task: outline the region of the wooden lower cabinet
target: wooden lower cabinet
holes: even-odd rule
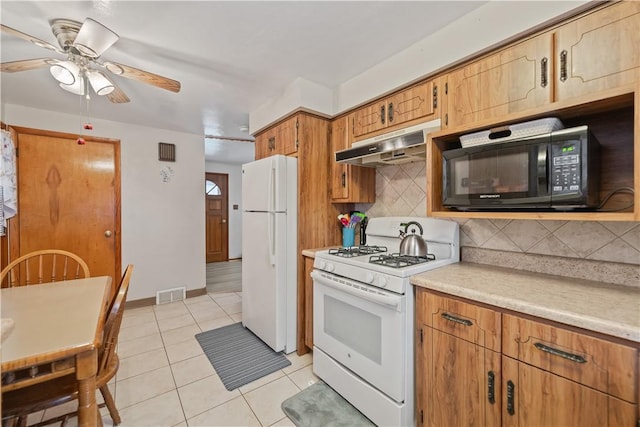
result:
[[[418,420],[423,419],[423,426],[500,426],[500,401],[495,399],[500,396],[500,354],[462,339],[429,327],[424,327],[424,340],[420,347],[424,358],[424,364],[421,368],[421,381],[417,386],[421,388],[422,401],[417,405]]]
[[[503,356],[502,364],[503,368],[503,426],[508,427],[540,426],[551,427],[586,427],[627,426],[631,427],[636,425],[636,405],[621,400],[607,394],[522,362]]]
[[[538,320],[502,309],[482,305],[418,288],[416,292],[416,417],[418,426],[581,427],[587,426],[636,427],[639,419],[638,404],[638,346],[596,334],[586,333],[549,321]]]
[[[499,351],[500,341],[499,337],[500,315],[494,311],[456,300],[432,294],[418,288],[416,309],[418,336],[416,360],[416,418],[419,426],[501,426],[500,395],[501,356]]]

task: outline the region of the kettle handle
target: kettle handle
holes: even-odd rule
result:
[[[415,221],[411,221],[407,223],[401,223],[400,226],[404,226],[405,227],[404,232],[402,230],[400,231],[401,237],[408,233],[408,229],[410,225],[416,225],[420,231],[420,236],[424,235],[423,234],[423,229],[421,225],[417,222]],[[415,234],[415,229],[413,233]]]

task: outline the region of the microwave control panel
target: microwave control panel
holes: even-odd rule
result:
[[[580,152],[581,146],[580,141],[576,141],[568,142],[566,141],[560,144],[551,144],[551,158],[552,162],[551,185],[552,194],[559,195],[557,194],[578,193],[581,191],[581,170],[580,161],[581,157]]]

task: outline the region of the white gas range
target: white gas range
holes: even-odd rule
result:
[[[413,286],[409,283],[410,276],[459,261],[459,227],[456,222],[422,217],[383,217],[370,219],[366,230],[367,246],[325,250],[315,253],[314,269],[311,275],[314,282],[314,345],[313,372],[334,389],[378,426],[414,426],[414,299]],[[427,243],[428,255],[419,257],[400,256],[399,252],[401,224],[416,221],[422,226],[424,239]]]

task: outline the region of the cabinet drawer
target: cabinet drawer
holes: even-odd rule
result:
[[[504,314],[503,319],[503,353],[510,357],[588,386],[629,402],[636,402],[635,378],[637,371],[637,352],[635,348],[593,337],[556,326]]]
[[[489,349],[499,352],[501,344],[501,313],[456,299],[440,296],[419,289],[418,296],[419,302],[425,309],[422,315],[425,324],[436,329]]]

